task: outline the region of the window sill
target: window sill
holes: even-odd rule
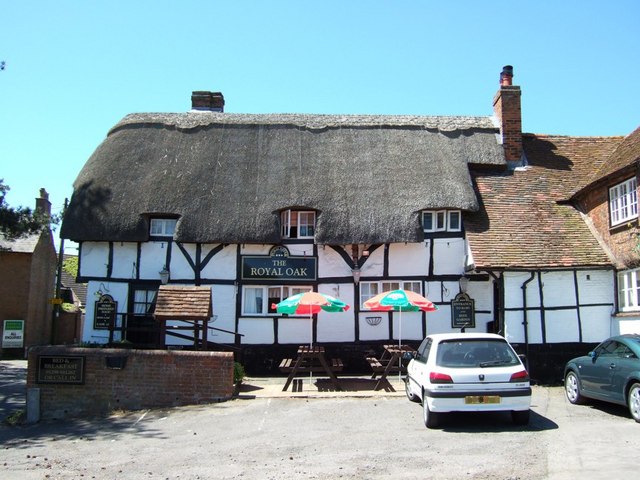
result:
[[[637,310],[631,311],[627,311],[619,312],[615,314],[614,315],[615,318],[636,317],[640,317],[640,308]]]

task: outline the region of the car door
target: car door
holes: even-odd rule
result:
[[[618,342],[609,340],[605,342],[597,347],[594,351],[594,355],[588,360],[581,364],[580,373],[583,389],[587,395],[605,399],[609,396],[608,392],[611,388],[612,374],[612,369],[611,365],[615,363],[616,357],[614,352],[617,347]]]
[[[622,343],[618,343],[618,346],[615,351],[615,358],[611,367],[611,384],[608,393],[611,399],[617,403],[626,404],[625,392],[624,391],[628,378],[632,372],[637,372],[640,365],[640,361],[638,358],[628,346]]]
[[[426,364],[431,348],[432,342],[432,338],[426,337],[417,350],[415,357],[410,363],[407,371],[409,379],[412,383],[412,391],[421,395],[421,391],[428,377],[428,374]]]

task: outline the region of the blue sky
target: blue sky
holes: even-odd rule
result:
[[[189,110],[192,90],[223,91],[226,112],[455,115],[490,115],[502,65],[514,65],[514,83],[522,88],[523,129],[527,132],[566,135],[627,135],[640,125],[640,59],[640,2],[635,0],[435,1],[386,0],[262,1],[130,0],[88,1],[0,0],[0,59],[7,63],[0,76],[0,176],[11,188],[6,199],[11,206],[32,206],[41,186],[48,190],[54,211],[60,210],[80,169],[114,124],[130,112],[183,112]]]

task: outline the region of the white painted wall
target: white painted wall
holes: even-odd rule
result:
[[[159,272],[167,265],[172,266],[168,264],[167,254],[168,256],[168,250],[166,242],[148,242],[142,244],[140,258],[140,278],[147,280],[160,280]],[[178,271],[175,275],[179,275]],[[174,274],[172,270],[171,275]]]
[[[618,316],[612,318],[612,335],[625,334],[640,334],[640,315],[632,316],[624,315],[626,316]]]
[[[333,248],[327,247],[320,247],[318,250],[318,279],[329,277],[338,277],[342,276],[347,277],[352,277],[351,268],[345,261]]]
[[[184,244],[181,246],[187,251],[188,259],[179,247],[175,245],[172,246],[171,260],[169,266],[171,280],[195,280],[195,273],[189,264],[188,257],[195,263],[196,251],[196,246],[192,244]]]
[[[409,312],[395,313],[361,312],[356,319],[354,311],[357,301],[351,281],[351,268],[333,248],[318,246],[318,278],[345,278],[344,283],[319,283],[319,291],[339,298],[352,306],[348,312],[318,314],[317,338],[318,342],[351,342],[355,340],[355,321],[359,325],[360,341],[388,340],[390,321],[393,329],[393,341],[397,341],[400,335],[399,321],[402,316],[402,340],[422,340],[422,314]],[[578,322],[575,308],[576,302],[573,271],[554,271],[541,273],[546,320],[547,342],[579,342]],[[583,342],[597,342],[612,334],[640,330],[640,318],[613,319],[611,306],[584,306],[581,311]],[[522,284],[531,276],[528,272],[505,272],[504,276],[505,332],[508,340],[515,343],[524,343]],[[429,274],[430,241],[418,244],[394,244],[389,246],[389,275],[399,278]],[[451,330],[451,302],[459,292],[459,285],[456,281],[427,281],[423,295],[439,305],[439,310],[426,314],[426,333],[447,332]],[[242,255],[267,255],[273,245],[228,245],[214,256],[202,272],[202,280],[235,280],[238,248]],[[612,271],[590,270],[577,272],[578,295],[581,303],[614,304]],[[434,269],[435,275],[462,275],[467,245],[463,239],[434,239]],[[235,331],[237,285],[212,285],[213,309],[216,321],[211,325],[231,331]],[[468,293],[476,302],[476,328],[468,331],[486,331],[486,324],[494,318],[493,286],[491,280],[484,282],[469,282]],[[106,277],[109,254],[108,242],[84,242],[81,251],[81,276]],[[237,324],[244,344],[269,344],[274,342],[274,318],[264,317],[241,318]],[[165,265],[168,250],[166,242],[148,242],[141,245],[140,279],[159,281],[159,272]],[[136,272],[137,245],[133,243],[114,243],[112,277],[120,279],[132,279]],[[291,317],[279,319],[278,339],[282,344],[304,344],[309,342],[309,320],[304,318]],[[189,281],[194,279],[194,272],[180,249],[172,245],[171,280]],[[108,287],[122,313],[127,311],[128,285],[123,282],[90,282],[89,299],[103,285]],[[362,269],[362,277],[382,277],[384,265],[384,247],[372,251]],[[108,331],[93,331],[94,302],[89,300],[83,337],[86,342],[108,337]],[[528,335],[530,343],[539,343],[543,340],[539,310],[528,310]],[[539,308],[541,302],[537,273],[526,289],[528,308]],[[287,246],[293,256],[313,255],[313,247],[307,243]],[[210,331],[210,340],[222,343],[233,343],[233,334]],[[195,259],[196,245],[186,244],[185,248],[190,258]],[[369,325],[366,316],[381,316],[379,325]],[[202,259],[218,245],[202,246]]]
[[[108,243],[104,242],[83,242],[80,251],[80,276],[93,277],[106,277],[109,258],[109,252]]]
[[[113,259],[112,278],[130,279],[136,279],[137,257],[137,244],[129,242],[125,243],[117,242],[113,246]]]
[[[225,247],[219,252],[215,254],[201,273],[201,278],[210,278],[230,280],[234,280],[236,276],[237,254],[236,256],[237,249],[236,245],[230,245]],[[202,259],[216,246],[212,245],[202,249]]]
[[[389,275],[394,276],[399,276],[422,275],[429,270],[429,257],[430,253],[428,243],[418,243],[416,244],[391,244],[389,248]]]
[[[578,297],[581,304],[610,304],[597,306],[584,306],[580,308],[580,314],[583,342],[600,342],[612,333],[611,316],[614,300],[614,277],[612,271],[596,270],[578,271],[575,278],[573,271],[557,271],[541,273],[542,291],[543,298],[541,299],[537,272],[533,280],[526,287],[527,308],[538,308],[544,300],[546,341],[550,343],[568,343],[581,341],[577,306]],[[507,339],[514,343],[525,343],[523,320],[524,316],[522,311],[508,311],[509,308],[523,308],[522,284],[531,277],[528,272],[505,272],[505,329]],[[543,339],[542,332],[541,314],[539,309],[527,311],[529,343],[541,343]],[[576,278],[578,288],[576,297]]]
[[[434,274],[438,275],[451,274],[455,274],[462,275],[464,271],[464,265],[466,250],[466,241],[462,238],[451,238],[447,239],[434,239]]]
[[[87,294],[85,320],[83,327],[82,341],[93,343],[107,343],[109,338],[109,330],[97,330],[93,328],[95,315],[95,304],[99,297],[98,291],[111,296],[117,303],[117,313],[126,313],[128,308],[128,283],[90,281],[87,285]],[[120,333],[114,334],[114,341],[120,340]],[[116,321],[119,323],[122,317],[118,316]]]

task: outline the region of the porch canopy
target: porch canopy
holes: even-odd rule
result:
[[[208,287],[161,285],[157,295],[154,317],[161,325],[161,342],[163,343],[167,333],[178,338],[193,340],[193,346],[197,349],[207,349],[208,341],[208,322],[212,316],[212,300],[211,289]],[[181,321],[187,324],[167,326],[167,320]],[[192,337],[175,331],[188,330],[192,331]],[[202,330],[202,340],[200,341],[200,330]]]

